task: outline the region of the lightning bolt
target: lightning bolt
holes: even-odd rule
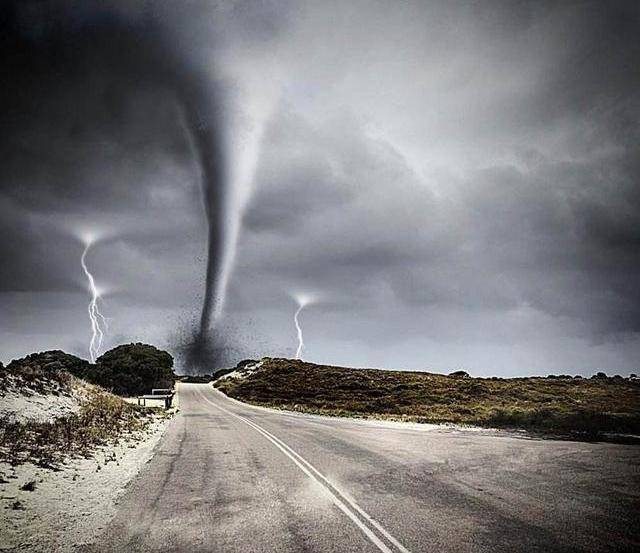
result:
[[[89,284],[89,290],[91,294],[91,298],[88,307],[88,314],[90,319],[92,335],[89,346],[89,351],[91,362],[94,363],[102,346],[104,335],[108,329],[108,325],[106,320],[99,309],[98,302],[100,295],[93,276],[87,268],[86,257],[91,245],[91,241],[85,242],[85,248],[81,257],[81,265]]]
[[[304,348],[304,343],[303,338],[302,329],[299,323],[299,315],[303,308],[304,308],[305,304],[300,304],[294,315],[294,321],[297,332],[298,341],[298,345],[296,353],[296,359],[301,359],[301,355]]]
[[[304,347],[303,335],[299,317],[302,310],[308,305],[317,303],[318,299],[317,294],[299,293],[292,293],[290,294],[298,305],[298,307],[294,315],[294,322],[297,333],[298,345],[296,352],[296,359],[301,359],[301,357]]]

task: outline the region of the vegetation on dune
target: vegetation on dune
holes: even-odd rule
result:
[[[153,388],[172,388],[176,377],[173,371],[173,358],[169,353],[146,344],[137,343],[118,346],[98,358],[95,364],[58,350],[32,354],[20,359],[12,361],[6,368],[0,368],[0,390],[8,375],[18,375],[27,383],[31,382],[35,386],[43,382],[53,380],[63,384],[70,374],[123,396],[132,396],[150,393]],[[44,375],[49,380],[42,380]]]
[[[69,456],[89,456],[96,446],[117,442],[121,438],[144,429],[158,414],[153,410],[149,410],[127,403],[118,397],[98,389],[93,389],[78,413],[43,422],[36,421],[20,422],[7,419],[0,419],[0,460],[14,465],[29,461],[45,467],[54,466]]]
[[[235,368],[222,368],[224,369],[219,369],[210,374],[184,375],[176,377],[180,382],[187,383],[208,383],[218,378],[235,370]],[[237,365],[241,367],[243,363],[247,363],[247,361],[243,361]]]
[[[82,375],[77,375],[110,390],[119,395],[128,396],[147,394],[151,392],[152,388],[173,388],[176,376],[173,371],[173,357],[167,352],[146,344],[136,343],[119,346],[105,353],[96,360],[96,372],[87,378]]]
[[[196,383],[205,384],[211,382],[215,377],[211,374],[199,374],[197,375],[187,375],[179,376],[178,379],[180,382],[187,383]]]
[[[44,466],[53,466],[68,456],[89,456],[97,446],[115,442],[122,438],[142,430],[158,415],[156,411],[130,404],[105,390],[109,389],[121,395],[133,395],[149,393],[152,388],[171,388],[174,382],[173,361],[171,355],[152,346],[141,344],[129,344],[112,349],[99,358],[95,364],[58,350],[36,353],[11,362],[5,367],[0,366],[0,397],[14,398],[16,394],[22,394],[27,402],[34,392],[47,396],[54,406],[59,395],[74,398],[80,411],[60,416],[53,414],[46,420],[13,416],[11,412],[0,419],[0,460],[15,464],[31,461]]]
[[[55,387],[62,391],[70,386],[71,378],[70,374],[81,369],[85,365],[90,364],[86,361],[58,350],[31,354],[21,359],[13,360],[5,367],[0,367],[0,390],[4,390],[10,383],[10,377],[18,378],[27,386],[35,391],[42,392],[55,393]],[[46,391],[42,388],[46,386]]]
[[[231,397],[254,404],[299,411],[341,416],[374,417],[430,423],[454,423],[496,427],[522,428],[559,434],[576,433],[593,436],[601,432],[640,433],[640,382],[633,380],[604,377],[585,379],[566,376],[547,378],[536,377],[503,379],[493,378],[472,378],[458,372],[448,376],[433,373],[347,368],[317,365],[294,360],[265,358],[259,369],[249,373],[243,378],[222,378],[214,385]]]

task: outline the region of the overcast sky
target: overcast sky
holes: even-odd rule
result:
[[[640,366],[640,8],[637,2],[276,1],[104,2],[20,2],[2,9],[0,150],[0,359],[5,362],[33,351],[58,348],[86,357],[90,334],[87,284],[80,265],[82,231],[93,230],[102,235],[86,259],[104,296],[102,308],[110,323],[105,348],[124,342],[146,341],[178,353],[199,318],[205,283],[207,226],[202,198],[200,162],[184,115],[195,86],[207,96],[196,112],[224,144],[220,186],[229,192],[223,215],[231,269],[222,312],[213,330],[229,362],[258,355],[293,356],[297,347],[294,296],[304,292],[317,300],[301,312],[306,360],[343,365],[449,371],[463,368],[475,375],[517,375],[558,373],[637,372]]]

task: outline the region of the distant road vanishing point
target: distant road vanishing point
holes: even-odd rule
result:
[[[630,551],[640,546],[640,534],[633,514],[640,498],[638,446],[534,439],[510,433],[319,417],[268,410],[235,402],[206,384],[179,384],[180,413],[172,421],[156,453],[124,495],[112,522],[86,551],[95,552],[430,552],[512,552]]]

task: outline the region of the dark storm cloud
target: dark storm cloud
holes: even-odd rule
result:
[[[526,342],[538,318],[570,343],[576,335],[596,358],[592,344],[622,351],[619,340],[636,340],[640,327],[638,232],[640,221],[638,128],[640,76],[634,65],[640,57],[638,9],[635,5],[571,4],[521,5],[493,3],[474,21],[467,7],[439,4],[429,7],[431,40],[386,26],[380,27],[376,45],[395,41],[407,60],[371,46],[368,63],[399,77],[405,67],[407,81],[379,79],[371,90],[360,85],[381,74],[357,69],[357,53],[345,54],[333,77],[313,74],[301,100],[295,96],[275,117],[263,155],[257,190],[246,218],[248,235],[244,240],[237,287],[246,309],[254,311],[260,303],[272,309],[285,302],[274,290],[301,287],[324,292],[328,305],[315,307],[329,321],[333,302],[340,302],[351,311],[343,324],[331,318],[331,323],[349,335],[355,323],[391,343],[423,329],[424,341],[457,327],[460,339],[472,342],[479,331],[488,345],[500,340],[514,315],[532,322],[512,326],[511,339]],[[354,44],[385,16],[369,12],[359,26],[344,23]],[[341,93],[335,105],[306,92],[329,84]],[[574,351],[558,353],[550,335],[545,340],[558,359],[576,359]],[[357,322],[363,317],[385,317],[395,325],[395,331],[380,322]],[[425,316],[446,326],[437,329],[414,323]],[[421,59],[427,68],[431,59],[441,62],[424,73],[410,62]],[[345,105],[350,105],[358,117],[345,117]],[[489,353],[475,361],[488,367]],[[428,43],[429,49],[417,54],[417,46]],[[306,175],[290,167],[310,167]],[[456,26],[439,26],[453,17]],[[375,92],[388,101],[372,100]],[[342,52],[338,32],[335,49]],[[368,103],[378,110],[365,112]],[[470,322],[481,325],[472,332]]]
[[[350,182],[343,181],[335,172],[329,157],[315,157],[318,152],[322,152],[326,146],[304,120],[290,113],[280,114],[282,121],[271,127],[265,137],[266,146],[263,152],[262,162],[257,169],[256,191],[243,220],[244,227],[248,230],[258,232],[272,232],[286,234],[293,232],[303,224],[306,217],[310,215],[348,204],[356,194]],[[297,190],[301,193],[291,193]]]
[[[636,168],[629,153],[599,161],[555,162],[542,158],[524,168],[508,165],[478,170],[459,180],[447,182],[448,198],[436,200],[422,189],[400,156],[384,155],[385,149],[375,142],[360,138],[362,151],[357,164],[352,164],[355,138],[350,135],[348,151],[339,140],[329,149],[312,148],[306,161],[297,160],[301,166],[335,167],[319,180],[315,170],[290,178],[288,164],[280,175],[266,172],[276,185],[260,187],[248,215],[248,231],[275,236],[267,248],[262,243],[265,259],[249,270],[263,270],[284,277],[309,281],[315,286],[356,294],[365,282],[381,278],[387,279],[398,298],[410,305],[501,310],[512,309],[523,303],[555,316],[582,319],[597,333],[636,332],[640,330],[638,282],[640,271],[637,254],[640,219]]]
[[[4,235],[19,234],[22,244],[12,257],[12,271],[3,273],[3,287],[21,286],[22,274],[41,279],[41,286],[52,285],[63,278],[62,273],[51,279],[51,272],[63,273],[70,259],[60,251],[60,232],[67,217],[129,211],[131,216],[153,208],[158,185],[149,182],[149,174],[157,173],[158,161],[165,158],[186,166],[192,157],[180,120],[174,83],[178,77],[176,54],[169,49],[161,29],[150,18],[127,21],[113,11],[92,2],[73,10],[62,2],[5,4],[3,10],[2,71],[9,76],[0,94],[2,135],[0,153],[3,160],[0,188],[4,207],[14,215],[2,218]],[[61,263],[49,258],[50,272],[36,270],[43,257],[35,253],[53,247],[64,258]],[[52,237],[45,225],[29,224],[39,214],[58,221]],[[188,194],[198,188],[185,186]],[[31,262],[35,256],[40,261],[34,266]]]
[[[13,77],[0,99],[5,115],[2,126],[6,130],[0,154],[11,161],[2,180],[7,198],[36,208],[51,209],[54,202],[62,212],[98,200],[103,210],[110,204],[122,205],[125,198],[131,210],[143,208],[153,191],[135,182],[145,176],[136,167],[149,155],[159,157],[176,146],[183,159],[189,150],[181,141],[153,138],[173,134],[190,135],[194,157],[201,171],[203,200],[208,227],[206,276],[200,335],[203,341],[210,326],[211,310],[223,252],[225,225],[224,221],[225,181],[221,133],[223,121],[217,105],[219,95],[213,79],[197,66],[190,51],[179,50],[154,14],[143,13],[134,18],[95,3],[76,9],[63,3],[41,3],[28,6],[17,4],[5,12],[4,56],[3,71]],[[30,183],[24,181],[30,169]]]
[[[3,261],[3,267],[0,278],[0,286],[3,292],[12,291],[33,291],[54,290],[61,291],[75,288],[73,282],[69,282],[68,272],[50,260],[48,245],[53,241],[61,239],[62,232],[54,232],[49,228],[39,228],[31,222],[29,213],[3,198],[0,204],[0,233],[2,237],[0,241],[0,257]],[[70,258],[70,252],[58,252],[60,256]]]
[[[597,366],[633,369],[640,352],[640,231],[640,71],[640,10],[635,2],[355,2],[266,2],[110,3],[108,9],[95,2],[71,11],[65,2],[24,4],[3,44],[19,56],[1,61],[12,78],[2,92],[1,182],[1,255],[12,263],[0,278],[4,301],[14,314],[27,291],[82,290],[77,270],[77,247],[55,229],[63,219],[109,221],[120,231],[89,259],[104,282],[114,287],[111,308],[121,334],[146,332],[149,339],[176,334],[175,313],[190,313],[203,287],[205,227],[198,183],[203,154],[197,139],[200,118],[219,120],[215,106],[224,101],[222,127],[236,145],[248,142],[241,131],[257,119],[266,125],[255,150],[256,168],[244,221],[223,324],[243,338],[233,346],[236,357],[266,347],[264,353],[283,354],[292,339],[293,292],[315,292],[322,300],[304,312],[309,356],[319,361],[417,368],[468,368],[494,375],[571,368],[587,372]],[[183,94],[202,106],[201,90],[217,100],[204,115],[177,98]],[[244,170],[252,161],[228,154],[229,170]],[[223,98],[212,74],[225,74]],[[27,320],[36,328],[47,328],[34,312]]]

